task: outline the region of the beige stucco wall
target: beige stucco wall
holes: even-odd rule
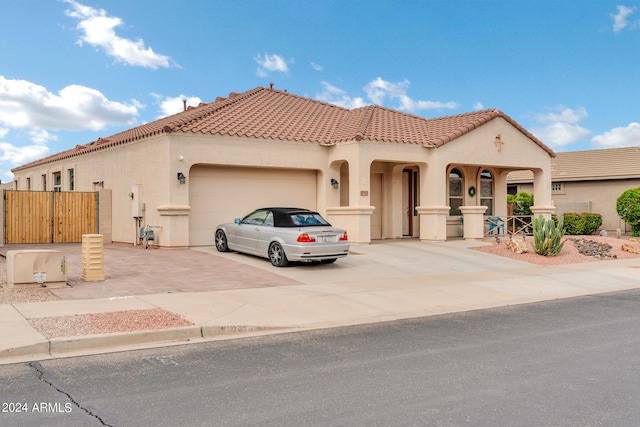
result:
[[[160,220],[150,207],[156,206],[168,198],[169,188],[173,182],[167,176],[169,144],[166,135],[159,135],[144,140],[106,149],[51,163],[25,171],[16,172],[15,175],[21,185],[20,190],[26,190],[23,186],[27,177],[31,177],[32,190],[42,190],[42,174],[47,174],[47,191],[53,190],[53,173],[60,172],[62,180],[62,191],[69,191],[68,170],[73,168],[75,176],[74,191],[88,191],[111,190],[111,233],[113,241],[135,243],[137,234],[137,223],[132,214],[133,202],[130,196],[132,186],[140,186],[139,203],[145,203],[147,207],[143,214],[148,224]]]
[[[617,213],[616,208],[616,202],[618,197],[625,191],[631,188],[640,187],[640,179],[633,180],[584,181],[578,182],[562,182],[563,190],[553,193],[553,197],[559,213],[572,212],[582,213],[588,211],[603,215],[603,220],[602,229],[610,231],[614,231],[619,228],[623,231],[630,231],[630,226],[621,219]],[[584,209],[588,206],[589,210]]]

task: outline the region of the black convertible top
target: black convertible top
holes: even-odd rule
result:
[[[269,207],[256,210],[259,211],[272,211],[274,218],[274,227],[293,227],[316,226],[332,226],[317,212],[302,208],[282,207]],[[296,219],[311,218],[316,217],[316,216],[322,219],[325,223],[321,223],[317,220],[314,222],[310,222],[296,221]]]

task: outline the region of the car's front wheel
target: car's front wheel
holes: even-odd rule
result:
[[[269,247],[268,251],[268,255],[271,262],[273,266],[280,267],[284,267],[288,265],[288,260],[282,247],[279,243],[273,242]]]
[[[215,241],[216,249],[220,252],[227,252],[229,251],[227,239],[225,232],[222,230],[217,230],[215,236]]]

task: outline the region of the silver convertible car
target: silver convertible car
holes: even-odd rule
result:
[[[295,208],[261,208],[240,219],[235,219],[234,223],[221,224],[216,228],[215,237],[216,249],[221,252],[235,251],[268,258],[274,266],[281,267],[287,266],[289,261],[317,261],[323,263],[333,263],[337,258],[346,256],[349,251],[349,246],[347,231],[332,227],[319,213],[305,209]]]

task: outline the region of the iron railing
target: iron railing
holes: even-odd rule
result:
[[[533,215],[515,215],[511,216],[501,217],[489,216],[485,218],[485,222],[488,226],[484,234],[485,236],[508,235],[533,235],[532,219]]]

